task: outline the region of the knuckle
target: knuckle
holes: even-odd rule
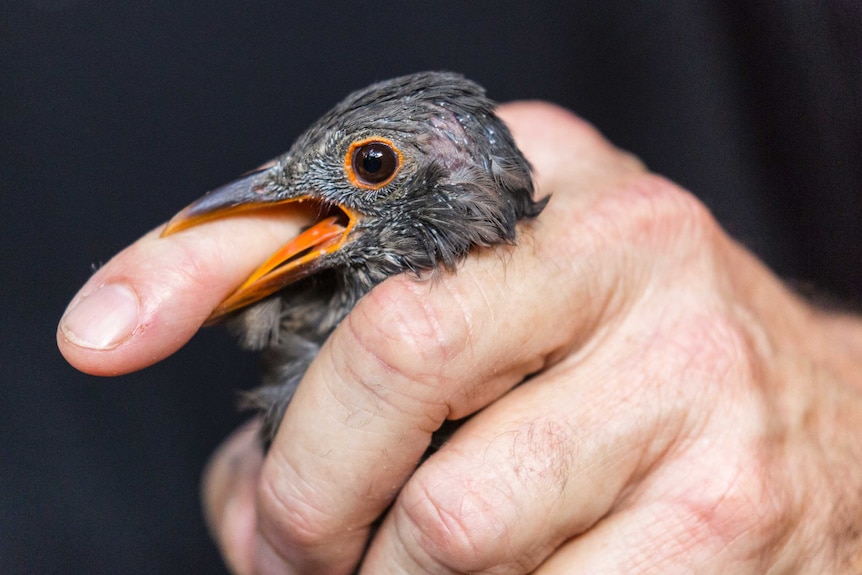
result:
[[[165,297],[165,293],[204,294],[204,297],[187,300],[191,308],[199,308],[207,312],[216,304],[218,299],[226,296],[229,286],[225,285],[222,289],[225,293],[220,293],[212,287],[224,284],[223,271],[226,267],[220,251],[202,254],[200,248],[193,239],[181,237],[169,243],[157,244],[153,250],[149,245],[147,251],[140,256],[136,254],[134,258],[140,259],[136,266],[148,273],[158,268],[159,288],[152,291],[160,298]]]
[[[376,286],[357,306],[354,313],[348,316],[348,333],[355,343],[384,373],[416,383],[437,387],[444,376],[440,369],[460,354],[468,344],[470,335],[465,316],[458,306],[447,300],[446,290],[428,290],[428,284],[405,277],[399,277]]]
[[[408,484],[403,493],[398,507],[399,532],[413,534],[409,539],[417,542],[420,550],[412,552],[428,559],[424,561],[456,571],[474,572],[494,568],[506,570],[504,563],[511,560],[506,551],[507,543],[510,539],[506,517],[512,496],[502,486],[453,478],[441,481],[438,475],[429,483],[419,479]]]
[[[714,543],[718,549],[728,549],[738,544],[761,549],[765,544],[776,543],[782,538],[793,523],[790,519],[788,506],[784,504],[786,495],[778,492],[775,483],[768,480],[768,465],[753,451],[746,455],[732,454],[733,464],[724,461],[722,467],[706,478],[699,486],[697,494],[684,500],[683,504],[689,527],[686,531],[693,534],[700,534],[704,541]]]
[[[623,179],[614,192],[602,195],[591,214],[598,220],[592,226],[630,245],[660,248],[687,246],[697,250],[716,231],[717,225],[709,211],[695,196],[662,177],[647,173],[639,173]]]
[[[684,371],[689,372],[695,369],[701,376],[698,380],[714,381],[723,385],[733,381],[743,385],[751,380],[753,355],[748,340],[736,322],[722,312],[713,310],[693,310],[688,312],[680,323],[674,327],[673,339],[677,350],[681,350],[681,359],[684,363]]]
[[[428,563],[459,572],[523,573],[533,571],[554,547],[553,539],[535,536],[548,512],[561,502],[565,495],[571,471],[575,465],[572,430],[568,425],[551,419],[523,420],[510,430],[499,435],[483,452],[486,458],[481,466],[477,468],[475,452],[459,452],[456,447],[449,450],[431,466],[423,467],[404,488],[396,508],[396,516],[403,539],[419,546],[412,554]]]
[[[286,556],[290,551],[319,548],[330,538],[334,520],[332,516],[310,504],[315,498],[304,497],[295,485],[288,488],[285,481],[278,475],[264,472],[257,492],[257,505],[261,530],[273,546]]]
[[[752,395],[752,386],[759,368],[759,359],[743,327],[725,311],[710,304],[684,302],[674,299],[676,309],[669,313],[663,308],[649,312],[669,316],[661,320],[661,325],[651,332],[648,342],[638,355],[644,377],[640,379],[645,386],[644,390],[661,403],[665,411],[678,415],[686,435],[697,433],[710,421],[721,421],[725,414],[724,409],[738,406],[747,409],[758,409],[757,395]]]
[[[196,291],[212,284],[214,274],[209,266],[204,263],[204,259],[195,254],[191,247],[184,243],[178,251],[180,256],[173,270],[182,283],[190,286]]]

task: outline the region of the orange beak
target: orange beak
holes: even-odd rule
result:
[[[288,285],[313,274],[325,267],[322,260],[323,256],[336,252],[343,246],[357,219],[356,214],[343,206],[330,205],[306,195],[284,198],[274,197],[265,193],[265,170],[249,174],[236,181],[208,193],[179,212],[169,221],[162,233],[163,237],[214,219],[218,219],[238,213],[288,204],[311,218],[314,223],[274,253],[213,311],[206,324],[213,323],[224,316],[272,294]]]

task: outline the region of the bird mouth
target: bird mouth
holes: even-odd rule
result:
[[[288,198],[278,198],[265,193],[264,172],[260,171],[248,175],[236,181],[208,193],[179,212],[168,223],[160,235],[164,237],[209,221],[251,211],[270,209],[276,206],[286,206],[309,224],[298,234],[269,257],[212,312],[206,323],[213,323],[227,315],[275,293],[284,287],[311,275],[326,267],[324,256],[338,251],[343,247],[357,219],[356,213],[342,205],[325,202],[306,194]]]

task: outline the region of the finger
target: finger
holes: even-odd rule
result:
[[[365,572],[467,572],[530,573],[563,542],[604,524],[636,497],[667,498],[675,485],[694,486],[688,493],[677,493],[678,511],[686,511],[702,533],[725,533],[723,544],[756,525],[758,519],[747,523],[739,502],[758,501],[756,490],[739,478],[756,474],[752,461],[734,461],[728,454],[750,451],[740,438],[757,435],[757,406],[744,407],[720,398],[744,393],[752,366],[737,360],[741,344],[727,320],[707,303],[689,312],[681,301],[660,305],[661,296],[645,300],[614,323],[613,333],[597,332],[601,345],[591,343],[477,413],[446,445],[419,468],[402,491],[374,541],[363,566]],[[568,572],[601,572],[601,557],[590,557],[589,567]],[[664,485],[658,494],[643,494],[652,485]],[[683,462],[675,468],[668,467],[671,461]],[[702,446],[709,445],[707,459]]]
[[[577,573],[636,574],[645,573],[764,573],[777,563],[788,547],[795,550],[789,533],[796,527],[786,514],[786,509],[776,504],[786,495],[758,473],[763,468],[750,457],[740,456],[740,441],[726,441],[713,445],[715,452],[706,457],[697,447],[656,469],[652,480],[640,488],[639,492],[588,531],[562,545],[534,572],[541,575]],[[799,566],[791,567],[792,562],[784,562],[785,569],[796,572]]]
[[[70,303],[58,327],[57,342],[63,355],[75,368],[97,375],[114,375],[131,372],[157,362],[180,348],[199,328],[212,311],[268,254],[298,231],[300,223],[293,220],[286,214],[268,210],[266,214],[238,216],[217,221],[166,237],[160,237],[161,227],[152,231],[114,257],[92,276]]]
[[[668,416],[643,397],[636,384],[626,393],[605,378],[608,364],[623,367],[613,375],[630,384],[643,374],[641,365],[622,366],[618,351],[602,351],[580,360],[575,368],[563,369],[557,367],[514,390],[472,418],[450,441],[415,472],[379,531],[363,565],[363,573],[393,572],[518,574],[531,572],[564,541],[589,529],[613,508],[624,489],[674,443],[685,420],[683,412]],[[664,431],[656,437],[657,418],[663,417]]]
[[[263,538],[271,553],[309,572],[348,572],[363,551],[369,525],[391,501],[418,463],[432,433],[447,418],[460,418],[486,405],[527,376],[556,361],[596,324],[609,307],[595,296],[610,291],[602,285],[592,285],[583,278],[604,282],[606,277],[585,273],[580,264],[598,267],[590,258],[577,259],[591,250],[590,241],[570,231],[572,206],[596,197],[612,180],[640,169],[637,163],[604,143],[590,127],[555,108],[524,105],[513,108],[508,120],[537,171],[540,191],[562,167],[604,165],[610,170],[583,169],[576,194],[554,197],[537,225],[523,234],[520,247],[505,254],[487,252],[474,254],[454,275],[423,283],[400,277],[384,282],[363,299],[333,335],[310,368],[289,407],[264,466],[258,504]],[[545,139],[542,134],[526,134],[534,123],[547,126],[547,137],[571,163],[556,164],[543,161],[541,143],[530,144],[529,138]],[[560,264],[558,249],[568,263]]]
[[[255,420],[234,432],[213,455],[204,472],[202,482],[202,500],[204,513],[211,535],[218,545],[223,558],[233,573],[241,575],[255,573],[255,559],[254,552],[256,525],[255,499],[263,458],[258,439],[259,422]]]

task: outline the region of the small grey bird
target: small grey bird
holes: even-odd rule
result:
[[[253,208],[289,204],[314,220],[309,227],[277,252],[216,309],[211,320],[228,316],[244,347],[265,351],[264,386],[248,394],[246,404],[263,412],[262,441],[269,446],[297,385],[329,334],[365,293],[387,277],[404,272],[419,274],[441,268],[452,270],[473,248],[516,241],[516,222],[539,215],[547,200],[534,201],[530,166],[516,146],[505,124],[494,114],[494,104],[479,85],[454,73],[424,72],[377,83],[349,95],[298,138],[290,150],[264,168],[211,192],[178,213],[167,225],[163,236],[203,222]]]

